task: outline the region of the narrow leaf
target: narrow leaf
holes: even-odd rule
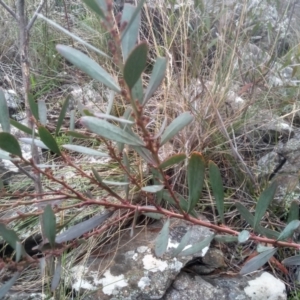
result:
[[[271,185],[266,189],[262,192],[261,196],[260,196],[256,206],[255,214],[254,219],[254,228],[255,230],[257,226],[261,220],[274,197],[277,187],[277,182],[275,181],[273,181]]]
[[[62,269],[61,262],[61,258],[59,258],[58,257],[56,266],[55,270],[51,283],[51,292],[54,292],[58,286],[61,278],[61,273]]]
[[[45,100],[39,100],[38,103],[38,111],[40,123],[45,126],[47,122],[47,109],[46,105]]]
[[[55,246],[56,228],[56,218],[54,213],[50,205],[48,204],[45,208],[42,216],[44,231],[45,229],[45,234],[52,248],[56,247]]]
[[[93,132],[109,140],[112,140],[118,142],[124,143],[129,145],[138,146],[143,146],[144,144],[142,140],[138,137],[136,135],[130,134],[126,132],[118,127],[112,124],[111,124],[104,120],[101,120],[95,117],[90,117],[86,116],[81,118],[81,121],[83,125]]]
[[[205,164],[203,156],[199,153],[195,152],[193,152],[190,157],[189,159],[187,172],[188,180],[189,197],[188,200],[188,212],[191,212],[193,210],[200,198],[203,186],[205,169]]]
[[[238,202],[236,202],[235,205],[237,209],[241,215],[250,226],[253,227],[254,221],[254,216],[249,212],[247,208],[240,203]]]
[[[101,152],[87,147],[74,145],[68,144],[63,145],[61,146],[69,150],[85,154],[94,156],[105,157],[111,157],[108,154],[104,153]]]
[[[169,240],[169,233],[170,219],[168,219],[164,224],[156,239],[155,246],[155,253],[157,257],[161,257],[166,252]]]
[[[300,225],[300,221],[298,220],[293,220],[288,224],[280,234],[277,240],[286,240],[286,239],[291,237],[296,229],[298,229]]]
[[[131,125],[133,125],[135,122],[132,121],[127,119],[115,117],[115,116],[110,115],[96,112],[95,114],[94,112],[94,116],[95,116],[102,119],[107,120],[111,120],[116,121],[120,123]]]
[[[58,155],[61,155],[61,152],[57,144],[55,139],[54,139],[52,135],[45,127],[41,126],[39,126],[38,130],[40,138],[42,141],[50,150]]]
[[[283,260],[282,263],[287,266],[300,265],[300,255],[294,255],[296,256],[289,257]]]
[[[3,132],[7,132],[10,133],[10,123],[9,112],[7,104],[3,90],[0,87],[0,122],[2,129]]]
[[[246,230],[244,230],[240,232],[238,236],[238,241],[239,243],[243,243],[247,241],[248,240],[250,236],[250,232]]]
[[[39,117],[38,106],[33,95],[31,94],[28,95],[29,106],[32,113],[32,114],[37,121],[39,121]]]
[[[274,248],[275,247],[269,246],[265,246],[261,244],[258,244],[257,248],[256,249],[258,253],[262,253],[263,252]]]
[[[125,62],[124,69],[123,73],[124,79],[129,88],[130,89],[134,88],[133,87],[141,76],[146,66],[147,56],[148,50],[148,46],[146,42],[143,42],[136,46],[132,51]]]
[[[59,244],[62,243],[70,241],[75,239],[90,231],[104,223],[113,213],[113,211],[110,211],[106,210],[105,212],[91,218],[87,220],[72,226],[60,234],[56,236],[55,242]]]
[[[140,0],[135,10],[132,15],[131,13],[123,17],[122,15],[122,23],[124,20],[127,24],[124,30],[122,31],[121,40],[123,40],[123,38],[128,38],[127,34],[130,29],[130,33],[134,36],[134,35],[136,31],[136,26],[139,30],[140,22],[140,12],[146,0]],[[131,16],[130,20],[127,16],[131,14]],[[123,47],[123,42],[122,45]],[[123,55],[124,57],[124,52]]]
[[[103,180],[102,182],[108,185],[121,186],[128,185],[131,183],[127,182],[121,182],[113,181]]]
[[[299,220],[299,206],[298,201],[292,201],[290,207],[289,212],[288,219],[287,223],[289,223],[294,220]]]
[[[150,80],[143,100],[143,104],[144,106],[158,88],[164,79],[167,66],[167,59],[163,57],[158,57],[154,65]]]
[[[25,250],[22,244],[20,243],[22,242],[16,241],[16,262],[19,262],[24,254],[25,254]]]
[[[105,18],[107,11],[107,4],[105,0],[82,0],[90,9],[90,10],[94,12],[98,15],[103,19],[105,20]]]
[[[92,171],[94,176],[99,183],[103,183],[101,176],[99,174],[94,167],[92,167]]]
[[[229,235],[215,235],[214,238],[215,241],[225,243],[238,242],[238,238],[237,236]]]
[[[121,23],[121,27],[123,24],[127,24],[122,34],[121,39],[121,44],[123,57],[124,61],[126,60],[129,54],[135,46],[137,41],[139,31],[140,23],[140,11],[137,9],[132,5],[126,3],[124,6],[122,16]]]
[[[176,249],[173,250],[172,255],[174,257],[178,255],[187,245],[190,240],[191,236],[191,232],[193,231],[189,230],[188,230],[181,240],[179,244]]]
[[[81,70],[94,79],[101,82],[109,88],[113,90],[118,93],[121,93],[121,89],[111,76],[100,66],[96,62],[80,51],[70,47],[62,45],[57,45],[56,48],[59,53],[69,61],[76,66]]]
[[[186,249],[180,253],[180,256],[187,256],[192,255],[198,253],[208,247],[213,239],[214,239],[214,235],[210,235],[212,236],[207,237],[202,241],[197,243]],[[202,256],[204,256],[203,254]]]
[[[220,171],[218,167],[214,162],[210,161],[209,162],[209,173],[210,183],[212,188],[216,203],[216,205],[221,221],[224,225],[225,222],[224,217],[224,192],[222,178]]]
[[[162,169],[168,168],[180,163],[186,159],[186,155],[183,153],[179,153],[181,154],[176,154],[170,157],[169,157],[163,161],[159,167]]]
[[[17,128],[18,129],[26,133],[27,134],[31,135],[32,133],[32,129],[12,119],[10,119],[10,124]],[[38,135],[37,133],[36,135]]]
[[[70,130],[66,132],[66,135],[77,138],[82,139],[90,139],[91,137],[87,135],[74,131],[73,131]]]
[[[135,100],[136,101],[137,99],[139,103],[142,104],[144,94],[144,90],[142,80],[143,79],[139,78],[136,83],[131,90],[131,105],[134,109],[136,106]]]
[[[75,110],[71,110],[70,113],[70,119],[69,130],[70,132],[74,131],[75,125]],[[71,144],[73,140],[73,138],[71,135],[69,138],[69,143]]]
[[[180,115],[174,120],[171,123],[166,129],[163,134],[161,138],[160,146],[164,145],[167,142],[171,139],[180,131],[185,127],[192,122],[194,118],[193,117],[189,112],[185,112]]]
[[[63,104],[59,115],[58,122],[57,120],[55,135],[58,136],[59,132],[64,120],[67,110],[69,106],[69,101],[71,97],[72,96],[68,95]]]
[[[0,299],[4,299],[7,294],[11,288],[17,280],[19,278],[20,274],[19,272],[18,272],[14,274],[14,276],[9,279],[10,280],[6,282],[6,283],[1,286],[0,291]]]
[[[20,141],[26,144],[32,145],[32,143],[38,147],[42,148],[43,149],[49,150],[49,148],[41,141],[36,139],[28,138],[19,138]]]
[[[9,133],[5,132],[0,132],[0,148],[5,151],[11,154],[15,155],[19,157],[22,157],[22,152],[19,144],[15,137]]]
[[[245,264],[242,268],[239,273],[242,275],[244,275],[253,272],[257,270],[261,267],[266,263],[267,263],[272,256],[276,253],[277,249],[278,248],[272,248],[274,249],[267,250],[259,254],[245,263]]]
[[[7,228],[4,224],[0,223],[0,236],[2,236],[3,240],[9,244],[14,250],[17,250],[17,242],[21,242],[20,241],[15,231]],[[24,248],[22,245],[21,250],[22,248],[22,255],[25,255],[26,253]]]
[[[145,192],[152,193],[156,193],[160,191],[164,188],[164,185],[154,185],[150,186],[147,186],[142,188],[141,190]]]

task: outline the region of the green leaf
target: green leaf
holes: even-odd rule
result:
[[[6,283],[1,286],[0,291],[0,299],[4,299],[4,298],[9,291],[10,289],[14,284],[17,280],[19,278],[20,274],[19,272],[18,272],[14,274]]]
[[[15,231],[7,228],[4,224],[0,223],[0,234],[5,242],[6,242],[15,250],[17,250],[20,246],[21,248],[22,257],[26,255],[26,252],[23,246],[17,245],[18,241],[19,243],[20,241]]]
[[[186,155],[184,153],[180,153],[169,157],[162,162],[159,167],[159,168],[163,169],[168,168],[180,163],[186,159]]]
[[[20,141],[26,144],[32,145],[33,144],[38,147],[42,148],[43,149],[49,150],[49,148],[41,141],[37,139],[27,138],[19,138]]]
[[[61,259],[60,256],[57,260],[57,264],[56,265],[55,270],[51,283],[51,292],[54,292],[58,286],[60,281],[62,268],[61,263]]]
[[[113,90],[118,93],[121,93],[121,89],[111,76],[100,66],[96,62],[80,51],[70,47],[62,45],[57,45],[56,48],[59,53],[69,61],[76,66],[85,73],[90,76],[97,81],[101,82],[109,88]]]
[[[54,213],[51,207],[52,206],[48,204],[45,208],[42,217],[43,225],[45,233],[46,236],[52,248],[56,247],[55,246],[56,228],[56,218]]]
[[[8,152],[4,151],[0,149],[0,159],[13,160],[13,159]]]
[[[45,100],[38,100],[38,111],[40,123],[45,126],[47,122],[47,109],[46,105]]]
[[[179,254],[187,245],[190,240],[191,236],[191,234],[192,230],[188,230],[181,240],[179,244],[176,249],[173,250],[172,255],[174,257],[178,255],[179,255]]]
[[[105,0],[82,0],[90,9],[90,10],[94,12],[98,15],[104,20],[107,12],[107,4]]]
[[[111,124],[104,120],[101,120],[95,117],[91,117],[85,116],[81,118],[81,120],[82,124],[90,130],[98,135],[107,139],[110,140],[123,143],[130,145],[137,146],[144,146],[143,142],[140,138],[133,134],[130,134],[126,132],[118,127],[112,124]]]
[[[194,208],[199,200],[201,195],[203,186],[205,169],[205,164],[203,156],[200,153],[194,152],[190,156],[187,169],[188,183],[189,194],[188,203],[188,212],[191,212]]]
[[[189,112],[187,112],[180,114],[176,119],[171,122],[171,123],[166,129],[163,134],[161,138],[160,146],[164,145],[167,142],[171,139],[180,131],[185,127],[192,122],[194,118],[193,117]]]
[[[202,241],[197,243],[186,249],[180,253],[180,256],[187,256],[192,255],[198,253],[203,250],[205,249],[203,248],[209,247],[209,246],[211,242],[214,238],[214,235],[210,235],[212,236],[207,237],[203,240]],[[206,254],[202,252],[203,255],[200,256],[204,256]]]
[[[58,136],[59,132],[64,120],[67,110],[69,106],[69,101],[71,97],[72,96],[68,95],[63,104],[59,115],[58,122],[57,120],[55,135]]]
[[[169,233],[170,219],[168,219],[163,226],[156,239],[155,246],[155,253],[157,257],[160,257],[166,252],[169,240]]]
[[[28,97],[29,106],[32,113],[32,114],[37,121],[39,121],[39,117],[38,106],[33,95],[31,94],[29,94]]]
[[[140,77],[138,80],[131,90],[131,104],[133,108],[136,107],[136,103],[134,101],[138,100],[140,104],[142,104],[144,93],[143,85],[142,80]]]
[[[150,80],[143,100],[143,104],[144,106],[158,88],[164,79],[167,66],[167,59],[163,57],[158,57],[154,65]]]
[[[26,133],[27,134],[32,135],[32,129],[12,119],[10,119],[10,124],[17,128],[18,129]],[[39,134],[35,133],[36,136],[39,136],[37,135]]]
[[[91,137],[87,135],[85,135],[81,133],[74,131],[69,130],[69,131],[66,132],[66,135],[77,138],[82,139],[90,139]]]
[[[282,263],[287,266],[300,265],[300,255],[294,255],[296,256],[289,257],[283,260]]]
[[[0,148],[5,151],[11,154],[15,155],[19,157],[22,157],[22,152],[19,144],[15,137],[9,133],[5,132],[1,132],[0,135]]]
[[[244,230],[240,232],[238,236],[238,241],[239,243],[243,243],[247,241],[248,240],[250,236],[250,232],[246,230]]]
[[[122,33],[121,40],[121,45],[124,62],[126,60],[129,54],[135,46],[138,38],[139,29],[140,25],[140,14],[141,4],[142,6],[144,1],[140,1],[139,5],[136,9],[134,6],[127,3],[124,5],[121,22],[121,27],[123,23],[124,24],[127,24]]]
[[[56,142],[56,141],[51,134],[45,127],[41,126],[39,126],[38,130],[40,138],[45,145],[53,152],[58,155],[61,155],[61,152]]]
[[[154,185],[150,186],[142,187],[142,189],[141,190],[145,192],[152,193],[156,193],[160,191],[164,188],[164,185]]]
[[[16,241],[16,262],[19,262],[24,254],[25,254],[25,250],[22,244],[20,243],[22,242]]]
[[[209,161],[209,173],[210,183],[212,188],[216,203],[216,205],[221,221],[224,225],[225,222],[224,217],[224,192],[222,178],[220,171],[217,165],[211,161]]]
[[[271,185],[266,189],[262,192],[261,196],[260,196],[256,206],[255,214],[254,219],[254,224],[253,226],[255,230],[259,224],[259,223],[261,220],[274,197],[276,192],[277,186],[277,182],[275,181],[273,181]]]
[[[144,212],[142,214],[150,218],[152,218],[158,220],[162,219],[163,217],[163,215],[158,213]]]
[[[10,125],[9,116],[9,112],[7,104],[4,93],[1,87],[0,89],[0,122],[2,129],[2,131],[10,133]]]
[[[267,250],[259,254],[245,263],[245,264],[242,268],[239,273],[242,275],[244,275],[253,272],[257,270],[261,267],[267,262],[268,262],[271,257],[273,257],[277,250],[277,248],[274,248]]]
[[[291,237],[296,229],[298,229],[300,225],[300,221],[298,220],[293,220],[288,224],[280,234],[277,240],[286,240],[286,239]]]
[[[253,227],[254,221],[254,216],[250,213],[248,209],[239,202],[236,202],[235,205],[237,209],[241,215],[250,226]]]
[[[75,110],[71,110],[70,113],[70,120],[69,129],[70,131],[74,131],[75,125]],[[71,135],[69,138],[69,143],[71,144],[73,140],[73,138]]]
[[[92,171],[94,176],[99,183],[103,183],[103,181],[101,177],[94,167],[92,167]]]
[[[103,180],[102,182],[108,185],[121,186],[128,185],[131,183],[129,182],[121,182],[113,181]]]
[[[87,147],[74,145],[70,144],[66,144],[61,146],[69,150],[74,151],[85,154],[94,156],[105,157],[111,157],[108,154],[104,153],[101,152]]]
[[[143,42],[136,46],[132,51],[128,57],[125,63],[123,72],[123,76],[125,81],[129,88],[130,89],[132,89],[138,80],[141,76],[146,66],[147,57],[148,51],[148,46],[146,42]]]
[[[294,220],[299,220],[299,206],[298,201],[292,201],[290,207],[289,212],[288,219],[287,223],[289,223]]]
[[[214,238],[215,241],[225,243],[238,242],[238,238],[237,236],[229,235],[215,235]]]
[[[119,118],[111,115],[100,113],[94,113],[94,117],[95,116],[102,119],[116,121],[120,123],[131,125],[135,124],[135,122],[124,118]]]
[[[258,253],[262,253],[262,252],[275,248],[272,246],[263,246],[262,244],[258,244],[256,249]]]

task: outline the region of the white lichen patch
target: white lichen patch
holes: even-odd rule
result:
[[[97,280],[96,283],[97,285],[101,284],[103,286],[102,290],[104,294],[111,295],[112,295],[114,291],[124,287],[128,286],[127,280],[125,278],[123,274],[119,275],[120,276],[115,276],[110,273],[110,270],[108,270],[103,274],[104,278]]]
[[[169,262],[169,268],[175,270],[177,272],[179,272],[181,269],[183,265],[183,263],[182,263],[175,258],[174,257],[172,262]]]
[[[282,299],[286,299],[285,286],[283,282],[270,274],[266,272],[265,272],[255,279],[248,282],[249,286],[247,286],[244,290],[247,296],[249,296],[251,300],[267,299],[271,300]]]
[[[72,289],[78,291],[81,289],[91,290],[95,290],[97,287],[91,282],[85,279],[84,278],[85,275],[87,271],[87,268],[84,266],[76,266],[71,269],[72,277],[74,282],[72,284]]]
[[[152,254],[148,254],[144,256],[143,261],[144,269],[153,272],[161,271],[165,271],[168,267],[168,263],[159,259],[155,258]]]
[[[141,246],[137,248],[137,252],[140,253],[145,253],[149,248],[146,246]]]
[[[167,249],[168,250],[172,248],[176,249],[178,247],[179,243],[176,241],[172,241],[169,237]]]
[[[146,289],[144,288],[150,285],[151,281],[148,277],[143,277],[139,280],[138,285],[138,287],[142,290]]]

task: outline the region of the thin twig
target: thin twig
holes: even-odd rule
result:
[[[15,12],[5,3],[1,0],[0,0],[0,4],[6,9],[17,22],[19,22],[19,18]]]
[[[27,32],[29,32],[33,25],[36,20],[36,19],[38,15],[41,11],[46,2],[46,0],[41,0],[41,1],[33,16],[29,22],[28,23],[26,28]]]

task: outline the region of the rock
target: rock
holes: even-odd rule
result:
[[[264,299],[281,300],[287,299],[286,291],[284,283],[267,272],[260,273],[250,276],[224,277],[220,276],[215,278],[207,276],[194,276],[182,272],[176,279],[163,298],[165,300],[198,300],[201,294],[201,300],[212,300],[219,299],[234,300],[238,299],[243,300],[260,300]]]
[[[190,228],[192,232],[189,244],[194,244],[213,234],[209,229],[199,226],[191,226],[186,222],[176,220],[170,227],[170,231],[168,247],[168,251],[160,258],[156,257],[154,253],[155,240],[162,225],[156,223],[151,225],[136,232],[134,238],[130,238],[129,232],[126,232],[119,241],[114,241],[119,250],[116,253],[112,244],[107,248],[100,251],[106,253],[109,251],[114,253],[113,257],[108,256],[102,259],[91,258],[87,266],[79,265],[72,269],[72,288],[78,291],[91,290],[95,290],[95,299],[160,299],[165,293],[184,265],[193,258],[200,256],[204,256],[209,247],[207,247],[194,255],[173,257],[171,255],[172,248],[176,248],[184,235]]]

